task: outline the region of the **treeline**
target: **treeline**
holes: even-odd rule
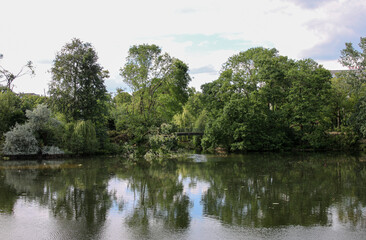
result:
[[[16,94],[11,90],[11,84],[15,77],[2,88],[0,94],[0,130],[2,151],[5,155],[28,154],[45,154],[70,153],[79,154],[112,153],[123,154],[135,159],[142,157],[148,160],[169,157],[181,146],[206,150],[224,149],[228,151],[270,151],[304,149],[319,150],[356,149],[358,140],[366,136],[366,70],[366,38],[361,38],[359,51],[350,43],[346,43],[346,48],[341,52],[340,63],[352,70],[339,72],[336,77],[312,59],[307,59],[296,61],[280,55],[276,49],[254,48],[239,53],[229,58],[223,65],[219,78],[213,82],[202,85],[200,92],[188,87],[190,80],[188,64],[165,53],[156,45],[142,45],[132,46],[129,50],[125,65],[120,68],[122,80],[129,86],[131,93],[118,88],[116,95],[108,94],[104,82],[109,73],[98,62],[98,57],[93,45],[74,38],[71,43],[66,44],[56,56],[51,70],[52,76],[48,98],[34,95]],[[178,138],[174,133],[178,131],[188,131],[203,132],[203,136],[194,136],[190,142],[184,137]]]

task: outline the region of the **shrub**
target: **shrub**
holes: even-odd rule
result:
[[[6,133],[5,134],[5,142],[3,150],[3,154],[10,155],[35,154],[39,151],[38,142],[36,139],[32,129],[31,125],[26,123],[26,124],[21,125],[17,124],[16,125],[12,130]]]
[[[59,129],[61,125],[57,120],[51,117],[51,112],[45,104],[40,104],[32,111],[27,110],[26,115],[28,119],[26,123],[22,125],[18,124],[11,130],[4,134],[5,137],[5,141],[3,149],[3,153],[9,155],[24,155],[35,154],[41,151],[42,148],[47,145],[53,145],[59,141]],[[56,151],[55,147],[52,151]]]

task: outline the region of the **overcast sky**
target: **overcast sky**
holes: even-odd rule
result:
[[[16,92],[32,92],[42,94],[47,91],[51,76],[48,72],[57,52],[73,38],[79,38],[85,42],[90,42],[98,53],[100,64],[110,72],[110,78],[106,80],[107,90],[113,93],[117,87],[126,88],[119,74],[119,69],[124,65],[129,47],[138,44],[156,44],[173,57],[179,58],[189,65],[192,81],[190,85],[199,90],[201,84],[217,79],[222,64],[232,55],[250,48],[260,46],[279,49],[280,54],[294,59],[313,58],[328,69],[342,69],[337,61],[346,41],[357,45],[361,36],[366,36],[366,0],[210,0],[187,0],[183,1],[167,0],[136,0],[132,1],[116,0],[62,0],[57,1],[47,0],[2,0],[0,7],[0,51],[4,56],[0,63],[3,67],[15,72],[30,59],[36,67],[36,76],[32,78],[25,76],[14,81]]]

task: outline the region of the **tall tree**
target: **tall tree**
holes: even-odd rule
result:
[[[338,78],[344,81],[348,87],[347,98],[352,100],[353,109],[353,113],[350,119],[350,122],[355,131],[362,137],[365,138],[366,136],[366,126],[365,122],[366,118],[366,103],[365,105],[366,97],[366,37],[360,37],[359,50],[355,49],[352,43],[346,43],[346,48],[341,51],[340,61],[342,65],[349,68],[348,71],[341,72],[338,76]]]
[[[66,44],[56,56],[53,66],[51,70],[52,74],[52,79],[49,90],[51,103],[56,110],[64,114],[68,121],[85,120],[90,120],[94,123],[102,119],[106,109],[105,102],[107,99],[106,93],[107,93],[104,83],[104,79],[108,77],[108,71],[104,70],[102,66],[98,62],[98,57],[96,52],[90,43],[85,43],[78,39],[73,39],[71,43]]]
[[[150,120],[165,121],[170,121],[175,113],[181,111],[183,104],[188,100],[188,84],[190,80],[188,73],[188,66],[178,59],[170,57],[167,53],[163,54],[158,46],[143,44],[144,45],[133,46],[130,48],[125,66],[120,70],[120,74],[123,78],[124,82],[133,90],[132,104],[134,105],[134,109],[133,113],[142,117],[145,122]]]
[[[340,63],[344,66],[349,68],[349,71],[345,71],[340,73],[340,77],[343,77],[351,87],[351,94],[355,96],[357,100],[362,97],[365,92],[366,80],[366,37],[361,37],[359,45],[360,51],[354,48],[353,43],[346,43],[346,48],[341,51]]]

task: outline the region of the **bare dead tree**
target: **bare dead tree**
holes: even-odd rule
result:
[[[5,82],[7,88],[12,90],[13,86],[13,81],[16,79],[21,77],[25,75],[31,75],[31,76],[35,75],[34,67],[32,61],[28,61],[17,73],[13,73],[5,69],[0,65],[0,83],[3,82]],[[1,79],[4,78],[3,80]]]

